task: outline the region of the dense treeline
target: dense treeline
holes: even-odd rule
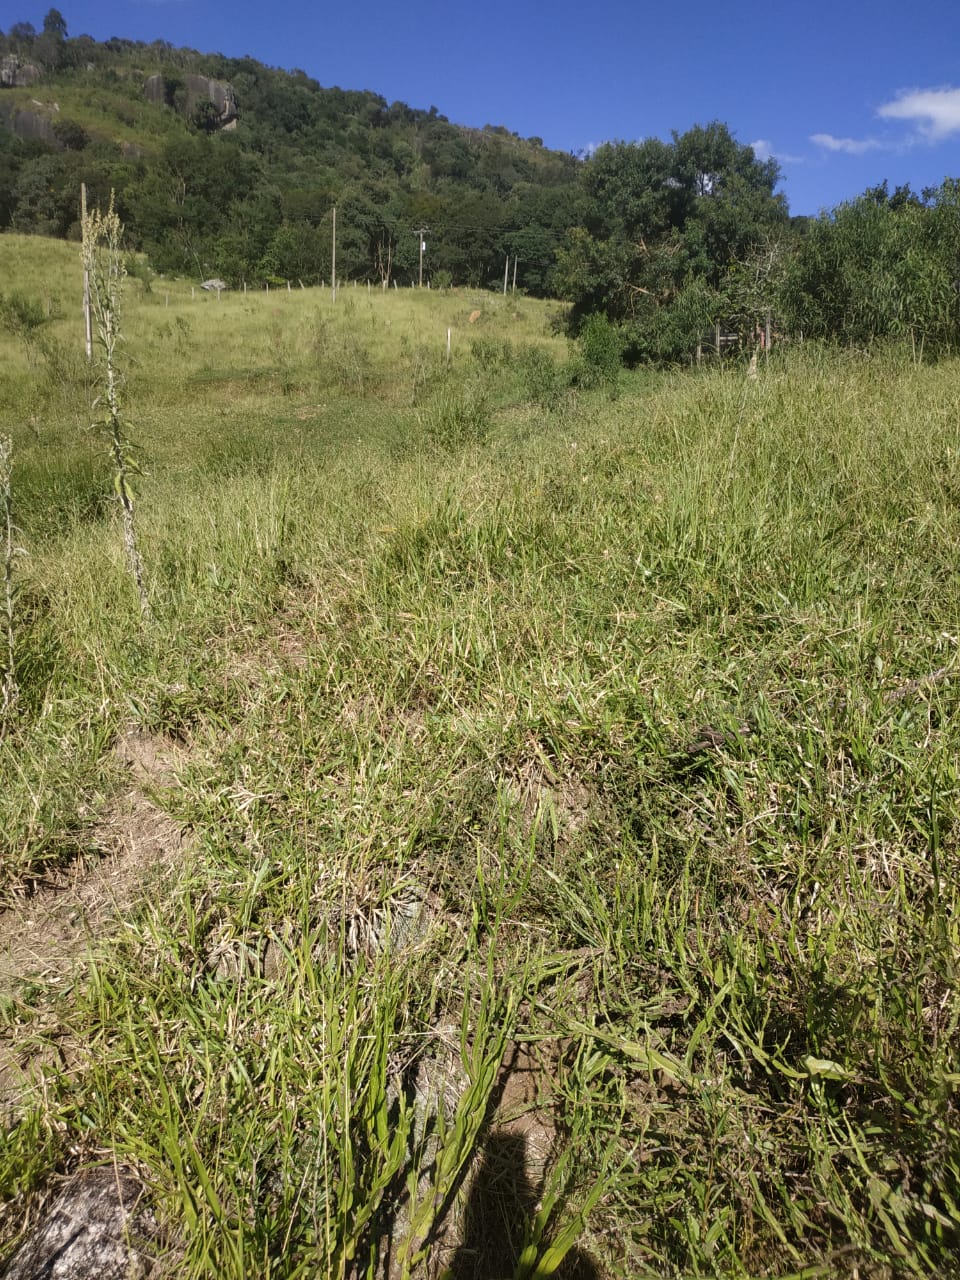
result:
[[[548,150],[538,138],[522,139],[501,126],[473,130],[454,125],[433,107],[422,111],[366,91],[323,88],[303,72],[272,69],[252,59],[205,55],[166,44],[68,37],[65,19],[52,8],[39,31],[23,22],[0,34],[0,58],[38,81],[0,88],[0,192],[0,227],[59,236],[77,235],[79,184],[86,181],[93,201],[104,204],[113,190],[132,241],[156,270],[239,280],[328,279],[331,274],[331,210],[337,206],[337,275],[348,278],[407,283],[418,276],[422,233],[425,281],[490,286],[502,281],[505,260],[516,259],[518,288],[570,300],[572,327],[599,313],[614,324],[627,359],[669,362],[688,359],[717,333],[749,343],[763,331],[859,344],[890,337],[910,340],[928,353],[952,349],[960,327],[960,182],[954,178],[920,194],[883,184],[818,219],[790,219],[775,160],[761,160],[717,121],[662,140],[606,144],[586,159]],[[230,89],[240,119],[226,129],[211,96],[197,90],[198,75]],[[144,95],[148,77],[158,77],[160,101]]]
[[[583,166],[581,181],[588,209],[583,224],[570,231],[559,254],[558,287],[574,304],[573,321],[601,311],[619,325],[626,352],[638,360],[675,361],[687,358],[718,332],[747,346],[769,331],[781,338],[815,338],[862,346],[881,339],[907,340],[933,354],[954,348],[960,336],[960,181],[951,179],[918,195],[905,186],[890,194],[885,182],[817,219],[789,219],[784,199],[774,191],[779,176],[775,162],[758,160],[750,148],[738,144],[724,125],[694,128],[668,144],[657,140],[604,146]]]

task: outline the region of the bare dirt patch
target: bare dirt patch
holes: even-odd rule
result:
[[[439,1231],[426,1270],[431,1277],[445,1276],[452,1280],[480,1280],[513,1274],[524,1245],[526,1226],[538,1212],[552,1159],[556,1156],[559,1137],[554,1119],[553,1074],[557,1062],[522,1044],[515,1044],[503,1063],[495,1096],[495,1110],[454,1202]],[[599,1272],[587,1254],[575,1247],[555,1273],[564,1280],[595,1280]],[[446,1064],[446,1092],[459,1072],[453,1055]]]
[[[88,952],[106,933],[115,931],[116,919],[142,898],[147,880],[179,856],[185,840],[179,826],[143,796],[132,791],[110,811],[98,829],[98,839],[105,851],[102,857],[76,865],[53,883],[45,883],[17,906],[0,913],[0,994],[28,981],[54,984],[67,979],[78,959]]]
[[[114,751],[137,785],[117,800],[106,812],[93,834],[102,856],[82,860],[35,888],[24,900],[0,914],[0,994],[11,991],[27,981],[55,984],[67,979],[79,958],[91,951],[102,937],[115,932],[118,919],[141,899],[150,881],[181,856],[186,838],[179,826],[140,790],[144,784],[159,788],[173,786],[185,756],[184,749],[172,741],[134,730],[120,737]]]
[[[587,826],[596,803],[596,795],[590,786],[576,776],[562,773],[540,754],[521,760],[513,770],[502,778],[501,784],[508,798],[519,809],[525,834],[546,823],[553,829],[554,837],[571,839]]]
[[[187,749],[183,744],[171,738],[149,733],[138,728],[131,728],[119,737],[114,748],[117,759],[128,767],[135,782],[155,787],[171,787],[177,785],[178,775],[187,760]]]

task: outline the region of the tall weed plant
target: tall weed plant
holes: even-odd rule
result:
[[[100,353],[101,393],[93,405],[102,409],[101,420],[114,470],[114,486],[121,509],[124,545],[127,565],[135,585],[142,616],[150,614],[142,560],[138,545],[132,478],[138,471],[134,445],[124,420],[122,401],[123,377],[120,366],[120,351],[123,341],[122,313],[121,306],[126,267],[123,246],[123,226],[114,208],[112,196],[107,213],[96,210],[87,211],[82,219],[82,262],[89,279],[91,307],[97,345]]]
[[[0,603],[0,623],[3,633],[2,688],[0,690],[0,723],[4,722],[12,711],[19,693],[16,669],[15,630],[15,612],[16,586],[14,571],[16,558],[23,553],[16,543],[17,532],[13,520],[13,480],[12,443],[9,437],[0,436],[0,533],[3,539],[3,594]]]

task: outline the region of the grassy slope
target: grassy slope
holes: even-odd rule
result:
[[[958,1240],[958,711],[951,667],[957,646],[959,367],[915,368],[897,358],[795,354],[748,383],[739,369],[629,382],[619,399],[558,393],[532,347],[566,358],[543,306],[496,297],[302,293],[191,298],[188,284],[130,282],[128,413],[144,452],[138,516],[155,620],[141,633],[82,382],[70,247],[0,237],[0,277],[63,308],[40,345],[6,341],[1,428],[15,435],[18,514],[29,559],[19,564],[21,717],[0,742],[2,861],[7,886],[95,846],[96,821],[125,785],[108,745],[128,721],[187,744],[180,786],[158,797],[195,840],[182,876],[127,923],[89,976],[59,998],[34,985],[2,1005],[6,1034],[22,1047],[67,1043],[70,1066],[11,1116],[0,1185],[10,1199],[7,1232],[48,1173],[104,1148],[139,1162],[166,1222],[186,1229],[180,1265],[187,1274],[290,1274],[350,1266],[348,1240],[364,1241],[363,1205],[386,1208],[406,1169],[384,1135],[407,1132],[380,1086],[443,1026],[462,1026],[472,1078],[436,1178],[449,1180],[472,1141],[503,1034],[535,1046],[548,1063],[554,1126],[573,1163],[553,1178],[559,1200],[548,1233],[572,1222],[592,1187],[600,1196],[579,1246],[613,1275],[885,1275],[950,1271]],[[436,911],[422,944],[395,957],[337,958],[415,885]],[[277,972],[229,982],[211,972],[210,954],[267,938],[280,949]],[[453,327],[454,368],[443,374],[445,328]]]
[[[76,76],[44,81],[30,88],[8,90],[4,100],[22,110],[42,115],[52,121],[68,120],[83,126],[91,139],[98,142],[131,143],[150,149],[162,138],[182,129],[181,123],[144,100],[142,92],[143,76],[137,77],[134,84],[112,83],[88,84]]]

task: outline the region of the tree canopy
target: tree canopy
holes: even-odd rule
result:
[[[738,143],[726,125],[715,122],[673,135],[671,143],[657,139],[604,145],[585,163],[582,180],[586,201],[582,223],[569,232],[560,254],[559,283],[574,305],[575,319],[600,311],[623,326],[635,355],[670,359],[695,344],[697,330],[710,322],[718,292],[730,267],[754,253],[770,235],[783,230],[787,223],[786,202],[775,190],[780,175],[775,161],[758,159],[751,148]]]

